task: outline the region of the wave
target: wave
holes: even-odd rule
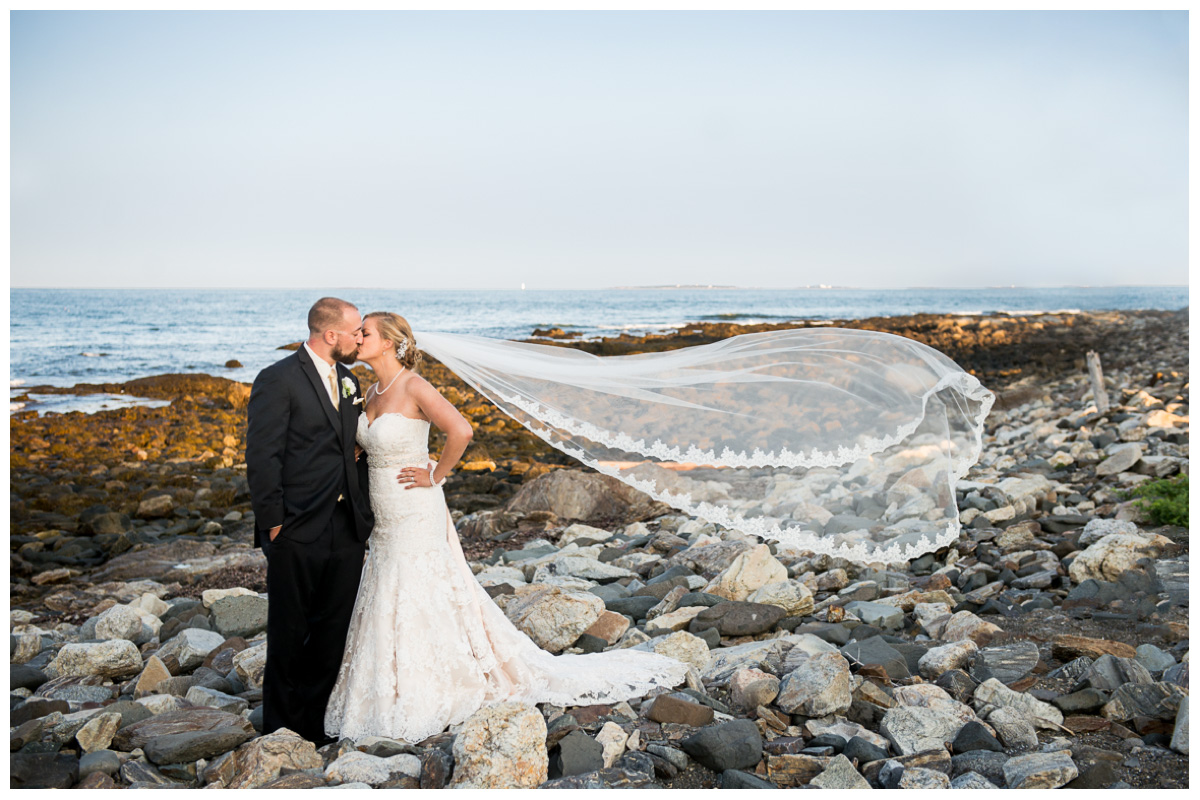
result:
[[[1053,310],[1041,309],[1006,309],[982,310],[960,310],[932,313],[942,313],[946,315],[969,316],[981,316],[991,314],[1002,314],[1014,316],[1047,314],[1045,315],[1062,314],[1079,314],[1086,313],[1080,308],[1062,308]]]
[[[13,412],[18,411],[24,408],[26,404],[22,402],[10,402],[10,413]]]
[[[17,387],[25,385],[26,381],[23,379],[10,379],[10,388]]]
[[[102,353],[88,352],[86,351],[79,354],[80,356],[94,358],[104,357],[110,355],[107,353]]]
[[[702,315],[696,319],[703,321],[727,321],[741,319],[768,320],[773,319],[789,320],[803,319],[794,314],[760,314],[736,312],[722,313]]]
[[[686,327],[692,323],[684,322],[682,323],[636,323],[620,325],[597,325],[593,328],[600,330],[638,330],[669,329],[680,329]]]

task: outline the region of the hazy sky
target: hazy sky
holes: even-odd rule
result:
[[[11,17],[11,286],[233,286],[481,288],[572,288],[677,283],[783,286],[831,284],[867,287],[1187,283],[1187,16],[1185,12],[929,13],[350,12],[346,13],[14,12]]]

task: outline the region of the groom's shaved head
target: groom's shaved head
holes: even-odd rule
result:
[[[325,330],[338,329],[342,325],[345,309],[358,309],[352,303],[333,297],[325,297],[318,300],[311,308],[308,314],[307,324],[311,335],[320,336]]]

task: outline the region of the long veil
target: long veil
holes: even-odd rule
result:
[[[654,353],[601,357],[570,348],[434,332],[417,333],[418,345],[544,441],[582,462],[690,515],[766,540],[863,563],[909,561],[952,542],[960,531],[954,486],[981,454],[983,423],[995,396],[945,355],[918,342],[888,333],[833,328],[782,330],[741,335],[710,344]]]

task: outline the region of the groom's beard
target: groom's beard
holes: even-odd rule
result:
[[[335,361],[349,366],[355,364],[357,360],[358,346],[356,345],[353,349],[349,350],[334,349],[330,355]]]

